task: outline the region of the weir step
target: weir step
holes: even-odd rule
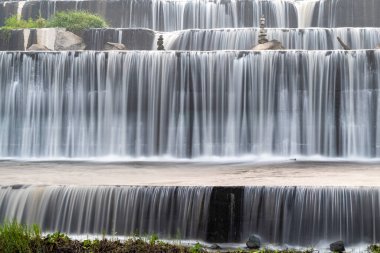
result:
[[[3,25],[5,18],[19,13],[25,19],[38,17],[49,18],[57,11],[72,10],[85,10],[96,13],[104,17],[112,27],[134,28],[139,27],[148,28],[159,31],[171,31],[195,28],[251,27],[259,27],[259,19],[262,14],[266,17],[266,27],[376,27],[380,26],[380,17],[377,12],[380,8],[380,1],[374,0],[337,0],[303,1],[298,2],[277,0],[271,1],[250,0],[246,1],[160,1],[140,0],[86,1],[22,1],[0,2],[0,25]]]
[[[245,242],[252,233],[260,236],[263,244],[294,245],[309,247],[323,241],[343,240],[347,246],[357,243],[377,243],[380,238],[380,215],[380,188],[316,187],[196,187],[186,186],[180,187],[158,186],[34,186],[18,185],[0,187],[0,222],[15,219],[23,223],[40,225],[44,232],[58,231],[78,235],[118,234],[118,236],[158,234],[161,239],[193,239],[211,242]]]

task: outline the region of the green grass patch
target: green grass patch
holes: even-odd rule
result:
[[[41,236],[41,231],[38,226],[34,225],[30,227],[25,226],[20,224],[16,222],[8,222],[0,226],[0,252],[8,253],[19,252],[32,252],[31,250],[33,242],[36,242]]]

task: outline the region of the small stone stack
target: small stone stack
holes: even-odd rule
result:
[[[157,50],[165,50],[164,46],[163,43],[164,45],[163,37],[164,36],[160,35],[157,41]]]
[[[266,37],[267,35],[265,27],[265,17],[262,15],[260,19],[260,29],[258,37],[259,38],[258,41],[259,44],[263,44],[268,42],[268,39]]]

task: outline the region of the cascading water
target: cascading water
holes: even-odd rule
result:
[[[275,39],[281,42],[283,46],[287,49],[318,50],[328,50],[343,49],[336,38],[339,37],[349,45],[353,49],[374,49],[380,42],[380,28],[327,28],[288,29],[267,28],[267,36],[269,40]],[[235,29],[218,29],[196,30],[187,30],[170,33],[165,34],[166,48],[170,50],[195,50],[199,51],[220,50],[250,50],[257,44],[259,32],[259,29],[251,28],[239,28]],[[93,33],[100,33],[103,31],[93,31]]]
[[[297,11],[295,6],[291,2],[279,0],[271,1],[249,0],[251,1],[230,0],[226,1],[222,0],[207,1],[203,0],[189,1],[183,1],[159,0],[155,1],[143,0],[126,0],[110,1],[106,2],[102,1],[37,1],[23,2],[22,9],[22,13],[24,18],[36,17],[41,16],[45,18],[49,18],[57,12],[64,10],[86,10],[97,13],[105,17],[110,23],[114,27],[134,28],[139,27],[148,28],[159,31],[170,31],[194,28],[212,28],[235,27],[259,27],[258,19],[261,15],[265,15],[268,19],[267,26],[272,27],[297,27]],[[2,4],[0,9],[0,17],[8,16],[12,15],[13,9],[20,10],[19,6],[21,2]],[[9,5],[14,6],[11,9]],[[2,7],[5,11],[1,11]]]
[[[199,239],[204,240],[212,239],[210,235],[224,234],[216,224],[221,224],[229,231],[239,230],[238,242],[244,241],[252,233],[259,235],[265,243],[298,245],[308,247],[314,247],[333,240],[344,240],[347,245],[362,243],[377,243],[380,239],[380,192],[378,188],[342,188],[326,187],[322,188],[304,187],[242,187],[238,188],[186,187],[102,186],[90,187],[72,186],[26,186],[16,185],[0,187],[0,222],[14,219],[26,224],[39,224],[44,232],[59,231],[75,234],[114,234],[126,236],[136,234],[144,235],[156,233],[165,238]],[[212,211],[219,207],[221,200],[225,205],[226,211],[218,210],[218,216]],[[229,236],[225,241],[234,241]],[[242,191],[241,195],[236,193]]]
[[[130,187],[124,186],[120,187],[108,186],[85,187],[57,186],[2,186],[0,190],[0,224],[6,220],[17,220],[24,224],[39,224],[44,231],[59,231],[74,234],[107,234],[130,235],[137,234],[144,235],[156,233],[167,238],[178,236],[182,238],[199,239],[205,239],[207,228],[209,203],[212,187]]]
[[[264,241],[272,243],[299,245],[314,247],[321,242],[330,242],[334,240],[344,240],[347,244],[364,243],[377,243],[380,239],[380,190],[376,188],[326,188],[281,187],[276,188],[260,187],[253,187],[244,189],[244,208],[242,221],[243,231],[243,238],[252,233],[256,233],[261,236]]]
[[[319,155],[328,157],[367,158],[379,156],[379,97],[377,91],[380,78],[376,70],[379,65],[380,53],[376,51],[334,51],[240,52],[236,51],[206,52],[136,52],[123,52],[0,53],[1,90],[0,95],[0,157],[27,158],[50,158],[73,157],[86,158],[107,156],[144,157],[167,155],[175,158],[210,156],[272,155],[276,156]]]
[[[363,0],[359,1],[355,0],[320,0],[315,4],[310,26],[317,27],[380,27],[380,19],[378,13],[380,6],[380,2],[376,0]],[[312,13],[309,10],[308,13]],[[301,26],[305,28],[305,25]]]
[[[88,160],[109,156],[134,159],[150,157],[199,158],[204,157],[279,156],[284,157],[311,156],[352,159],[378,158],[380,154],[380,111],[379,80],[380,52],[371,50],[345,51],[206,51],[211,50],[249,50],[256,44],[260,16],[265,15],[269,39],[279,39],[287,49],[330,50],[341,49],[335,37],[340,37],[354,49],[373,49],[380,43],[379,28],[354,28],[362,26],[380,27],[380,0],[265,1],[253,0],[198,0],[194,1],[142,0],[86,1],[8,1],[0,3],[0,26],[9,15],[20,14],[25,18],[48,17],[61,10],[86,10],[100,14],[116,29],[86,31],[82,34],[89,49],[102,50],[106,42],[124,43],[129,50],[155,49],[157,35],[165,35],[165,48],[175,50],[200,50],[195,52],[178,51],[156,52],[141,51],[111,52],[0,52],[0,159],[46,159],[76,158]],[[218,189],[206,187],[20,186],[0,187],[0,222],[14,219],[27,224],[37,223],[46,231],[60,231],[76,234],[117,233],[121,235],[158,233],[166,239],[180,234],[181,238],[234,241],[237,237],[242,241],[252,233],[260,235],[265,242],[311,246],[325,240],[341,239],[350,244],[362,242],[374,243],[380,241],[379,220],[380,197],[378,188],[239,187]],[[0,41],[1,46],[20,43],[26,49],[37,31],[15,31],[18,35],[12,40]],[[45,42],[55,47],[46,35]]]
[[[99,1],[87,0],[81,1],[60,0],[56,1],[0,1],[0,25],[4,23],[3,18],[20,13],[25,18],[36,18],[40,16],[48,18],[58,11],[71,10],[86,10],[100,14],[108,20],[112,27],[122,27],[127,28],[140,27],[149,28],[160,31],[169,31],[199,28],[258,27],[259,15],[265,15],[268,27],[298,27],[302,28],[309,27],[380,27],[380,19],[377,11],[380,7],[380,2],[376,0],[313,0],[297,1],[269,0],[265,1],[257,0],[219,0],[207,1],[203,0],[191,1],[179,0],[181,1],[165,0],[145,1],[137,0],[129,1],[125,0],[109,1]]]

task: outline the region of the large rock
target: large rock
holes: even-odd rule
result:
[[[261,44],[256,45],[252,50],[281,50],[285,49],[282,45],[280,41],[275,40],[271,40],[271,41]]]
[[[84,43],[82,38],[78,36],[71,32],[59,29],[57,32],[55,40],[55,50],[84,50],[86,47],[85,43]]]
[[[120,43],[106,42],[104,46],[104,50],[126,50],[126,48],[124,44]]]
[[[253,234],[251,236],[250,234],[248,241],[246,243],[247,248],[252,249],[258,249],[262,246],[261,245],[260,237],[257,236]]]
[[[39,44],[32,44],[28,49],[27,47],[27,51],[50,51],[50,49],[43,45]]]
[[[376,49],[380,49],[380,44],[376,44],[378,45],[374,48]]]
[[[330,244],[330,251],[335,252],[344,252],[345,250],[344,242],[342,241],[337,241]]]

